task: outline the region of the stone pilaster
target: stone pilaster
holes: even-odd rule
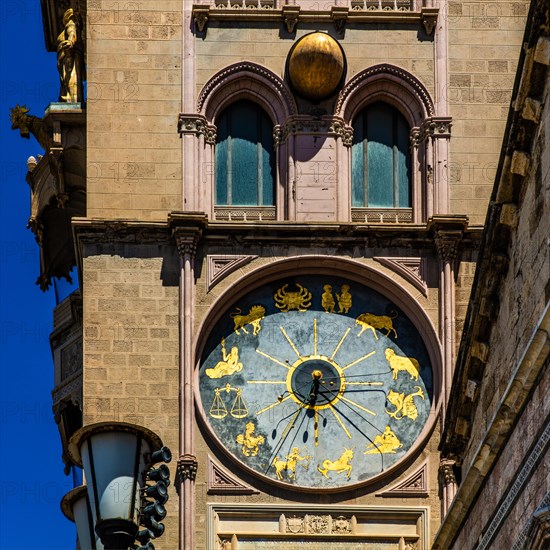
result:
[[[433,232],[434,243],[439,260],[439,334],[443,351],[443,405],[442,422],[444,420],[452,379],[456,350],[455,319],[455,265],[458,254],[459,246],[468,223],[467,216],[433,216],[430,220],[428,226]]]
[[[173,232],[180,259],[180,350],[179,369],[180,397],[179,410],[180,414],[179,429],[179,458],[177,468],[176,488],[179,495],[179,501],[180,549],[185,550],[191,550],[195,548],[194,538],[195,528],[194,524],[195,508],[195,480],[197,468],[197,462],[195,456],[194,422],[193,373],[193,359],[194,355],[193,342],[194,280],[194,272],[195,256],[200,235],[200,229],[196,227],[176,227]]]

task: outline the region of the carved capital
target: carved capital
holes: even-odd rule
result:
[[[437,20],[439,8],[435,7],[422,7],[421,12],[421,18],[425,31],[427,35],[431,35],[433,33]]]
[[[179,253],[182,258],[188,256],[194,258],[197,248],[200,233],[195,232],[191,233],[185,233],[182,231],[176,231],[175,234],[176,245]]]
[[[439,474],[442,485],[447,486],[452,485],[456,485],[456,480],[453,468],[455,461],[447,459],[443,459],[440,463],[439,470]]]
[[[442,261],[451,263],[455,261],[462,238],[468,224],[468,220],[466,216],[446,216],[439,215],[431,217],[428,224],[428,229],[432,230],[435,245],[438,255]]]
[[[353,140],[353,135],[354,131],[352,126],[346,125],[343,121],[339,120],[335,120],[329,124],[328,133],[334,133],[341,137],[343,145],[347,147],[351,147]]]
[[[192,11],[193,19],[197,28],[199,32],[204,32],[206,28],[209,18],[210,6],[194,5]]]
[[[422,142],[422,132],[421,128],[417,127],[413,127],[411,130],[410,135],[410,142],[412,147],[417,148],[419,147],[421,142]]]
[[[201,115],[180,113],[178,120],[178,131],[181,137],[184,134],[192,134],[196,136],[204,135],[206,143],[215,144],[216,140],[216,134],[217,130],[216,126],[209,124],[206,118]]]
[[[434,138],[450,138],[451,134],[452,121],[451,117],[430,117],[422,124],[422,131],[423,139]]]
[[[457,234],[443,231],[438,231],[435,236],[434,240],[439,257],[446,263],[450,263],[454,262],[457,256],[459,245],[462,237],[462,233]]]
[[[180,456],[177,463],[176,478],[176,488],[179,488],[182,482],[187,479],[195,481],[198,468],[198,462],[195,456],[190,454],[185,454]]]
[[[348,16],[349,12],[349,8],[342,6],[332,6],[331,9],[330,16],[334,23],[336,31],[339,33],[342,33],[344,29]]]
[[[282,129],[280,125],[275,125],[273,131],[273,137],[274,147],[277,147],[283,140],[283,133]]]
[[[285,4],[282,8],[282,14],[284,23],[286,27],[288,33],[293,33],[297,24],[300,12],[300,6],[289,5]]]
[[[295,117],[291,117],[283,127],[277,126],[274,130],[274,141],[276,145],[285,142],[289,136],[303,133],[306,134],[326,134],[341,138],[344,145],[348,147],[352,146],[353,136],[353,127],[346,125],[342,118],[326,116],[320,117],[299,116]]]

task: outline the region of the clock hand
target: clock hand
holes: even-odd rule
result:
[[[294,417],[287,427],[285,429],[278,444],[276,446],[269,458],[268,464],[264,472],[266,473],[273,464],[273,457],[278,453],[285,443],[287,438],[289,435],[302,411],[304,410],[305,404],[301,404],[303,405],[299,405],[298,409],[293,413]],[[301,427],[306,415],[304,415],[300,424]],[[292,441],[293,442],[299,430],[296,430],[294,437]]]

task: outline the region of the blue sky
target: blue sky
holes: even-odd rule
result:
[[[57,100],[59,88],[55,53],[46,53],[39,0],[0,0],[0,175],[0,425],[0,550],[75,549],[75,527],[61,513],[59,503],[61,498],[72,486],[72,479],[64,475],[59,435],[51,411],[51,392],[53,385],[53,363],[48,339],[52,326],[52,312],[55,302],[53,289],[44,294],[35,284],[39,271],[39,250],[32,233],[26,227],[29,214],[30,190],[25,180],[27,157],[43,153],[36,141],[22,139],[17,131],[12,131],[8,108],[25,103],[33,115],[42,116],[49,102]]]

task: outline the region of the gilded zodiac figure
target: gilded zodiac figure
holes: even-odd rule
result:
[[[328,471],[335,471],[339,474],[346,473],[349,480],[352,470],[351,460],[353,459],[354,451],[351,449],[344,448],[344,452],[342,454],[337,460],[333,461],[328,459],[323,461],[322,466],[318,466],[318,470],[324,477],[328,478]]]
[[[205,372],[209,378],[220,378],[224,376],[228,376],[237,372],[240,372],[243,368],[243,364],[239,360],[239,352],[236,346],[232,347],[228,354],[225,347],[225,339],[221,338],[221,342],[222,360],[218,362],[214,368],[206,369]]]
[[[400,393],[390,389],[387,395],[387,401],[396,407],[395,411],[391,412],[386,408],[387,414],[397,420],[400,420],[405,417],[412,419],[413,421],[417,419],[418,415],[418,410],[413,398],[417,396],[423,400],[425,399],[424,392],[420,386],[415,386],[416,392],[407,395],[404,393]]]
[[[310,459],[309,455],[301,456],[298,447],[293,447],[290,454],[286,456],[287,461],[280,460],[278,456],[274,459],[272,463],[275,467],[277,478],[283,480],[282,471],[287,471],[289,479],[296,479],[296,470],[297,462]]]
[[[84,48],[81,34],[82,28],[82,24],[79,14],[75,13],[73,9],[70,8],[65,11],[63,18],[63,29],[57,39],[57,63],[60,80],[60,92],[59,101],[70,103],[78,103],[84,101],[83,86],[83,81],[85,80],[84,69]]]
[[[348,313],[352,305],[352,296],[350,292],[349,293],[350,288],[348,284],[343,284],[341,288],[341,293],[336,294],[338,302],[339,309],[338,313]]]
[[[383,433],[375,437],[373,443],[369,444],[366,448],[367,449],[374,447],[373,449],[364,451],[364,454],[389,453],[395,454],[396,450],[397,449],[403,446],[391,429],[390,426],[387,425]]]
[[[385,357],[389,363],[393,379],[397,380],[400,371],[405,371],[410,375],[410,379],[417,381],[420,373],[420,364],[416,358],[404,356],[398,356],[393,349],[387,348],[385,351]]]
[[[335,308],[335,301],[332,292],[332,286],[327,284],[323,286],[324,293],[323,291],[322,296],[322,306],[326,313],[333,313]]]
[[[259,451],[259,446],[265,442],[265,438],[261,435],[254,435],[255,429],[253,422],[248,422],[246,425],[244,434],[238,434],[236,438],[236,442],[242,445],[242,453],[246,456],[256,456]]]
[[[236,334],[240,334],[239,329],[241,329],[244,333],[248,334],[245,325],[250,324],[253,329],[253,335],[258,335],[261,329],[261,321],[265,316],[265,308],[260,305],[255,305],[250,308],[249,314],[243,315],[241,310],[240,308],[236,308],[235,312],[231,313],[230,316],[234,321],[234,330]]]

